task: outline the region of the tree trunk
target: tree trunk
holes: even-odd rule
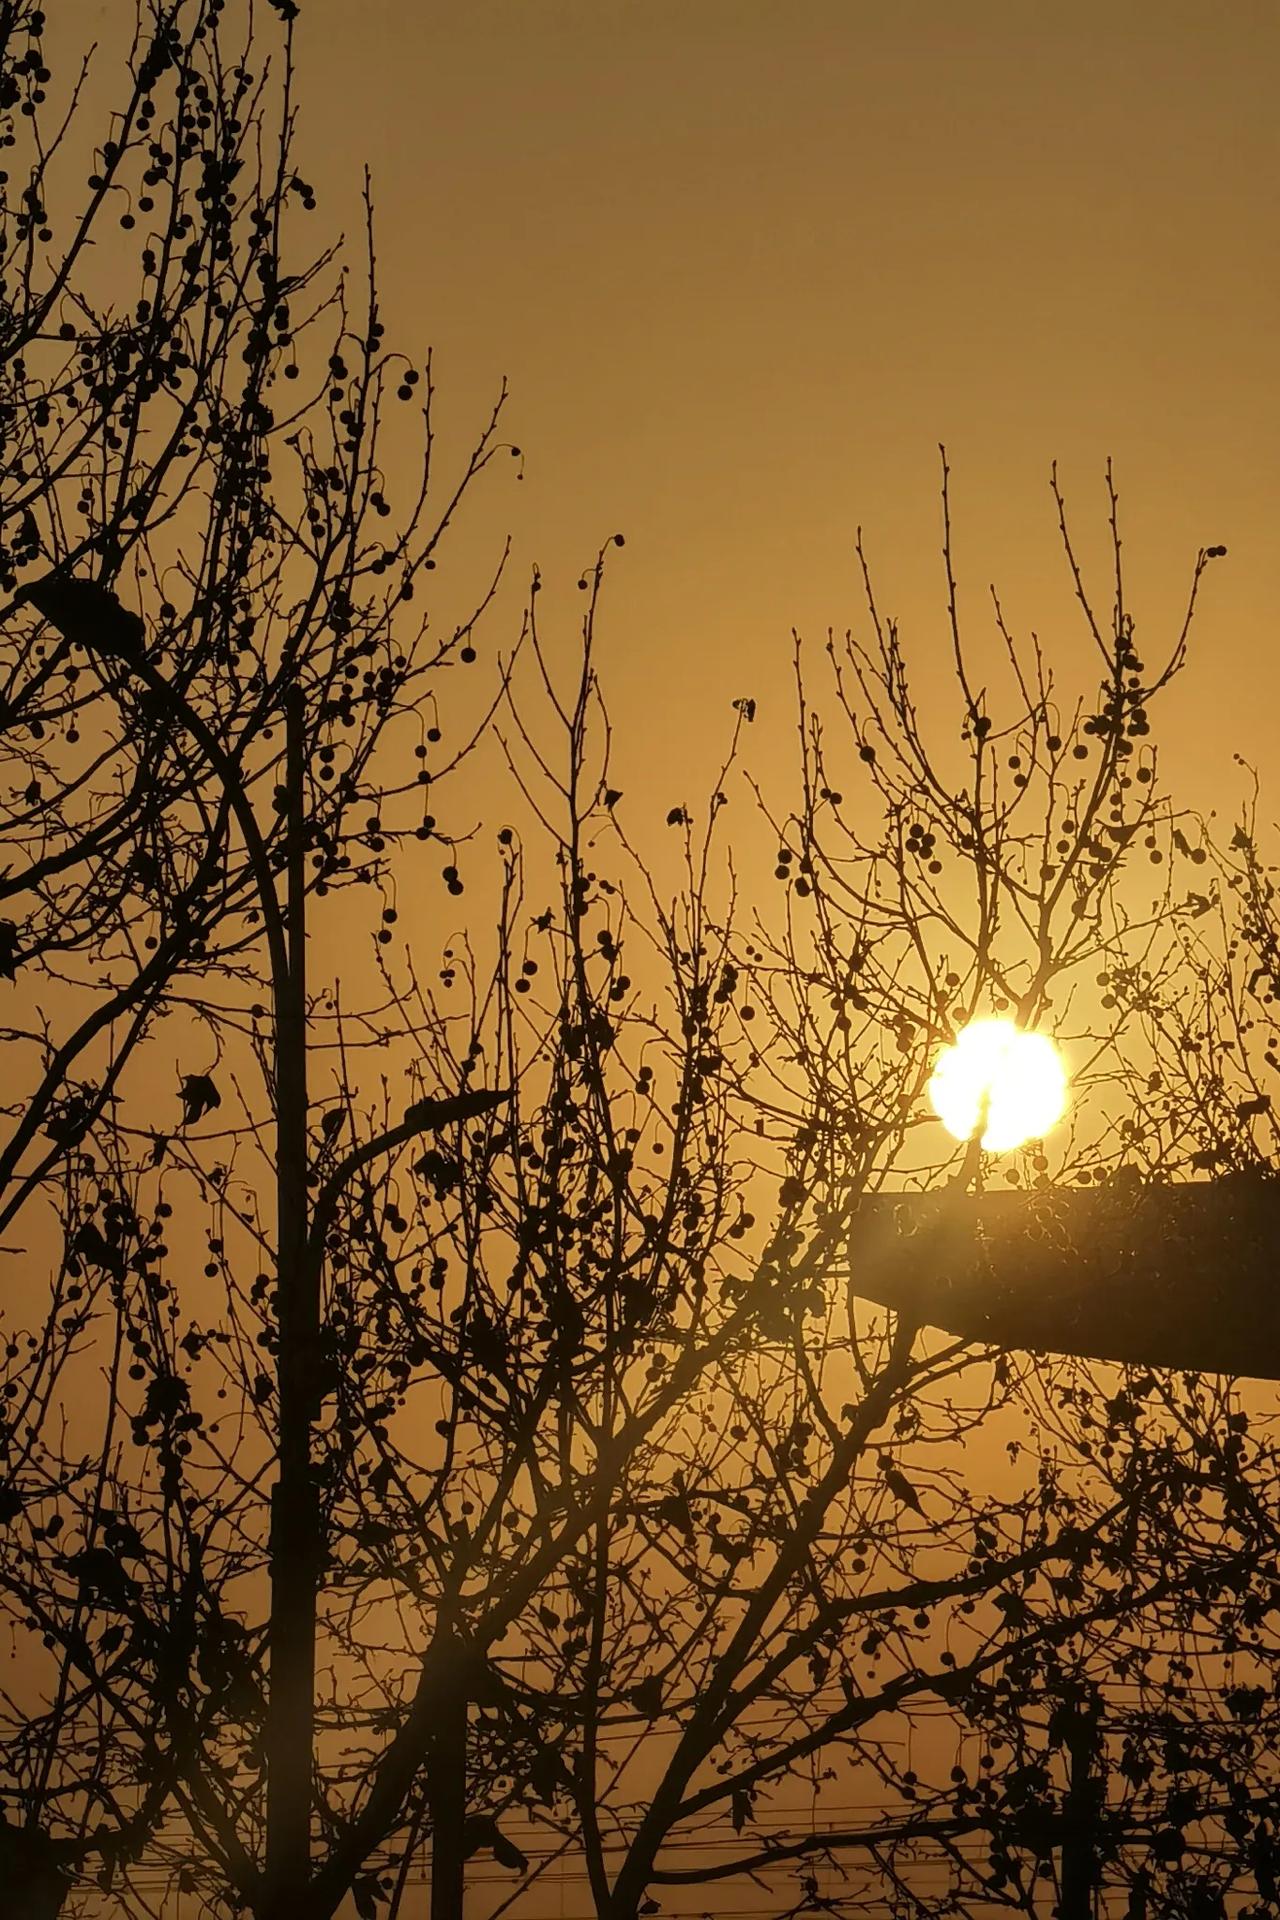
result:
[[[460,1659],[458,1683],[443,1703],[431,1745],[428,1770],[432,1839],[430,1920],[462,1920],[465,1888],[465,1826],[467,1803],[467,1759],[468,1697]]]
[[[307,1258],[307,1055],[304,890],[303,714],[300,693],[293,689],[286,709],[287,901],[288,962],[285,979],[274,981],[277,1127],[278,1418],[279,1464],[272,1509],[270,1647],[270,1695],[267,1713],[267,1912],[273,1920],[302,1920],[310,1860],[317,1590],[320,1567],[317,1496],[312,1474],[311,1449],[319,1307],[317,1278]]]
[[[1098,1819],[1099,1784],[1095,1776],[1098,1743],[1096,1714],[1086,1709],[1071,1709],[1066,1716],[1063,1742],[1068,1758],[1068,1783],[1064,1806],[1064,1828],[1061,1852],[1061,1896],[1059,1910],[1060,1920],[1092,1920],[1094,1892],[1098,1881]]]
[[[0,1910],[18,1920],[58,1920],[72,1883],[60,1861],[58,1847],[39,1831],[11,1826],[0,1814]]]

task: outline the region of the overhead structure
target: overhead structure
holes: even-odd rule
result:
[[[854,1292],[870,1301],[917,1313],[923,1322],[966,1338],[1006,1348],[1280,1380],[1280,1179],[1249,1175],[1178,1184],[1113,1184],[1036,1192],[878,1194],[862,1199],[849,1242]]]

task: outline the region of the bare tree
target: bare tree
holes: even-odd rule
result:
[[[450,891],[460,888],[447,840],[426,811],[426,785],[467,747],[436,748],[443,670],[474,659],[473,626],[494,592],[437,637],[412,607],[465,491],[500,449],[500,402],[459,473],[437,473],[431,368],[389,351],[377,310],[371,238],[355,313],[329,252],[309,253],[294,230],[315,202],[294,161],[290,6],[270,48],[211,0],[140,8],[122,94],[85,166],[81,73],[54,107],[39,8],[17,4],[0,20],[0,98],[19,163],[3,207],[3,646],[0,743],[5,759],[0,969],[9,986],[0,1208],[12,1274],[6,1394],[3,1593],[29,1658],[3,1721],[6,1879],[25,1908],[55,1910],[68,1877],[95,1862],[109,1885],[175,1803],[219,1835],[230,1885],[262,1911],[291,1911],[309,1853],[319,1498],[313,1430],[319,1361],[317,1252],[313,1234],[362,1160],[308,1114],[305,901],[363,886],[392,923],[385,858],[401,840],[436,841]],[[261,1861],[222,1796],[241,1802],[211,1756],[216,1730],[252,1705],[268,1648],[271,1683],[254,1753],[268,1780]],[[410,1114],[364,1144],[364,1158],[498,1104],[497,1095],[454,1085],[402,1102]],[[402,508],[387,498],[385,413],[399,400],[417,409],[421,462]],[[252,1336],[209,1306],[239,1236],[273,1272],[251,1288]],[[245,1127],[205,1125],[256,1060],[266,1099]],[[234,1381],[242,1452],[213,1415]],[[275,1452],[279,1467],[271,1529],[255,1493]],[[265,1631],[247,1626],[236,1584],[269,1604]],[[202,1258],[204,1292],[175,1278]]]
[[[1172,1010],[1210,982],[1204,965],[1186,966],[1185,932],[1203,910],[1167,877],[1205,859],[1159,789],[1150,708],[1181,667],[1208,548],[1197,558],[1185,619],[1153,671],[1144,666],[1124,593],[1114,492],[1109,499],[1117,565],[1111,622],[1095,617],[1054,482],[1066,559],[1103,675],[1094,696],[1065,706],[1039,648],[1017,644],[996,602],[995,629],[1011,695],[990,691],[961,635],[944,467],[944,577],[955,673],[957,745],[930,744],[897,632],[867,588],[871,641],[828,644],[834,699],[819,713],[801,675],[802,800],[791,814],[767,813],[787,908],[780,934],[764,909],[715,948],[724,1006],[714,1071],[754,1111],[757,1166],[732,1229],[709,1240],[702,1278],[711,1293],[755,1301],[754,1319],[655,1431],[560,1582],[561,1600],[529,1624],[522,1685],[562,1702],[574,1787],[564,1841],[581,1846],[597,1912],[623,1920],[666,1886],[793,1870],[798,1910],[817,1894],[816,1868],[839,1869],[850,1911],[871,1891],[921,1903],[921,1872],[953,1875],[949,1900],[1028,1906],[1042,1869],[1071,1914],[1083,1912],[1102,1864],[1174,1893],[1152,1837],[1152,1796],[1117,1801],[1104,1836],[1089,1826],[1106,1761],[1096,1699],[1131,1741],[1186,1653],[1191,1615],[1223,1646],[1268,1609],[1277,1562],[1260,1515],[1275,1473],[1269,1446],[1254,1449],[1238,1514],[1229,1502],[1242,1477],[1233,1400],[1135,1368],[1120,1379],[1080,1368],[1070,1391],[1047,1365],[928,1333],[922,1310],[884,1314],[854,1252],[860,1199],[888,1188],[971,1187],[997,1175],[1034,1193],[1181,1171],[1129,1095],[1155,982]],[[982,1012],[1037,1025],[1050,1014],[1076,1063],[1077,1116],[1061,1138],[997,1160],[975,1139],[939,1153],[925,1089],[940,1047]],[[1199,1801],[1204,1816],[1256,1819],[1269,1791],[1265,1729],[1226,1710],[1199,1722],[1183,1744],[1236,1783]],[[883,1800],[883,1817],[806,1826],[802,1808],[840,1778]],[[1146,1694],[1124,1717],[1107,1689],[1116,1677],[1143,1674]],[[976,1771],[956,1760],[964,1739],[982,1748]],[[603,1400],[594,1444],[609,1447],[612,1423]],[[686,938],[710,951],[714,914]],[[626,1358],[609,1398],[627,1405]],[[707,868],[695,862],[694,898],[706,900]],[[749,1206],[771,1220],[761,1246]]]
[[[142,11],[124,92],[81,189],[68,135],[42,136],[50,80],[34,7],[7,21],[5,81],[30,168],[6,224],[4,750],[8,758],[0,967],[10,986],[1,1202],[9,1267],[2,1592],[23,1659],[3,1720],[6,1883],[27,1910],[56,1912],[68,1886],[94,1876],[119,1905],[143,1908],[142,1870],[263,1919],[397,1898],[419,1833],[434,1829],[437,1912],[456,1910],[464,1854],[481,1843],[512,1859],[500,1826],[511,1765],[552,1798],[566,1787],[553,1714],[511,1692],[496,1654],[612,1503],[631,1455],[754,1317],[755,1301],[707,1294],[702,1252],[742,1211],[714,1040],[728,1005],[703,936],[660,920],[655,951],[673,1017],[646,1010],[624,976],[612,883],[587,868],[581,836],[615,804],[603,773],[586,785],[597,564],[590,579],[585,658],[567,708],[545,675],[551,726],[564,734],[553,907],[526,918],[511,830],[492,954],[447,945],[431,983],[391,951],[402,935],[397,887],[418,888],[425,860],[450,902],[463,892],[459,851],[430,812],[442,778],[483,732],[510,668],[445,731],[445,671],[470,664],[493,583],[437,637],[415,607],[462,496],[501,448],[497,409],[458,476],[439,482],[429,371],[386,348],[369,255],[358,314],[328,253],[296,263],[294,229],[314,198],[294,166],[289,18],[268,51],[208,0]],[[420,408],[423,469],[401,514],[383,470],[383,415],[394,400]],[[625,1420],[599,1449],[597,1407],[632,1356]],[[321,971],[336,942],[343,984]]]
[[[1253,1533],[1192,1526],[1197,1482],[1159,1436],[1092,1449],[1086,1394],[1067,1423],[1074,1479],[1026,1425],[1045,1377],[866,1308],[847,1252],[862,1198],[890,1181],[985,1178],[977,1143],[949,1160],[928,1146],[922,1094],[936,1047],[987,1005],[1033,1024],[1090,967],[1125,985],[1076,1026],[1097,1055],[1081,1082],[1121,1092],[1150,1038],[1133,992],[1175,901],[1132,911],[1120,882],[1133,853],[1177,847],[1145,747],[1148,708],[1182,662],[1144,670],[1118,578],[1112,627],[1087,619],[1105,664],[1097,703],[1062,717],[1044,664],[1003,635],[1016,692],[1011,719],[995,716],[962,648],[947,542],[963,775],[957,788],[925,747],[896,632],[870,603],[873,643],[831,652],[842,748],[802,709],[803,799],[770,822],[789,903],[781,932],[743,925],[719,861],[724,799],[753,707],[747,700],[704,823],[670,808],[687,864],[676,888],[652,880],[623,833],[594,658],[603,553],[586,573],[582,646],[567,676],[539,627],[536,579],[523,635],[480,694],[458,686],[497,582],[436,630],[421,603],[459,501],[502,447],[497,408],[456,475],[438,474],[431,368],[387,349],[369,249],[358,304],[330,254],[298,252],[295,231],[315,198],[294,165],[290,6],[256,42],[213,0],[177,0],[142,9],[125,89],[84,181],[66,178],[83,109],[50,133],[41,15],[23,3],[4,16],[0,95],[24,171],[4,210],[3,390],[0,973],[9,983],[0,1214],[8,1270],[0,1588],[24,1675],[3,1697],[3,1872],[28,1912],[51,1912],[92,1874],[125,1911],[145,1911],[139,1865],[255,1920],[401,1907],[420,1839],[432,1836],[434,1913],[457,1915],[468,1852],[520,1868],[514,1813],[581,1851],[599,1912],[630,1920],[661,1883],[839,1855],[897,1879],[909,1843],[951,1859],[960,1835],[1006,1833],[990,1797],[901,1768],[893,1743],[925,1704],[992,1729],[1053,1672],[1081,1701],[1108,1646],[1213,1577],[1244,1615],[1271,1576]],[[512,777],[492,892],[427,967],[402,940],[425,871],[449,903],[490,883],[428,807],[457,761],[502,741]],[[846,1759],[912,1804],[873,1829],[768,1835],[768,1795]],[[1124,1102],[1114,1130],[1014,1165],[1029,1185],[1134,1160]],[[394,402],[419,416],[421,475],[397,509],[384,416]],[[673,1865],[669,1843],[726,1812],[739,1837],[733,1858]],[[1007,1480],[970,1485],[960,1451],[979,1426],[1017,1447]],[[866,771],[881,825],[871,840],[839,796],[845,762]],[[1215,1446],[1221,1411],[1189,1394],[1176,1411],[1195,1445]],[[1026,1905],[1016,1871],[971,1883]]]

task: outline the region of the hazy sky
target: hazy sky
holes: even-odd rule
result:
[[[1280,817],[1280,776],[1271,775],[1277,694],[1277,382],[1280,9],[1275,0],[886,0],[300,0],[299,165],[322,191],[315,238],[357,225],[361,167],[375,176],[385,314],[392,339],[435,351],[445,421],[458,438],[483,417],[501,375],[512,382],[510,433],[527,451],[523,486],[505,462],[460,539],[477,572],[510,528],[516,564],[485,645],[513,639],[529,565],[540,562],[569,653],[581,566],[616,528],[628,544],[612,561],[601,661],[618,728],[618,771],[636,833],[712,783],[735,695],[761,700],[756,763],[785,792],[792,626],[812,640],[864,620],[853,538],[862,523],[884,608],[900,615],[919,681],[943,680],[948,648],[938,548],[938,441],[952,458],[959,581],[975,644],[991,634],[987,582],[996,579],[1014,630],[1036,629],[1068,682],[1092,666],[1057,540],[1047,476],[1056,456],[1088,557],[1105,559],[1104,460],[1115,457],[1142,650],[1154,662],[1172,643],[1197,547],[1225,542],[1231,553],[1208,577],[1193,662],[1157,726],[1176,789],[1195,805],[1233,807],[1245,790],[1232,751],[1261,763],[1272,817]],[[64,0],[58,32],[96,31],[113,57],[133,12],[127,0]]]
[[[961,583],[975,636],[988,632],[986,583],[998,580],[1012,621],[1063,657],[1079,643],[1045,481],[1056,455],[1082,530],[1103,531],[1103,460],[1116,458],[1135,606],[1147,634],[1173,618],[1198,544],[1226,542],[1230,561],[1211,575],[1195,664],[1169,708],[1169,766],[1201,805],[1236,796],[1230,751],[1266,760],[1272,737],[1277,478],[1276,352],[1280,11],[1268,1],[1059,4],[934,0],[466,0],[465,4],[306,0],[301,21],[303,149],[330,218],[349,218],[361,163],[375,174],[387,314],[393,334],[435,344],[444,405],[461,426],[506,372],[513,384],[512,431],[529,453],[526,484],[492,500],[493,528],[512,527],[521,576],[534,557],[560,588],[544,603],[571,616],[578,568],[615,525],[628,534],[609,598],[605,661],[628,765],[650,752],[678,784],[690,757],[712,778],[711,749],[734,695],[750,691],[783,715],[791,625],[816,638],[861,616],[851,537],[862,522],[886,606],[901,615],[922,670],[941,660],[936,443],[945,439],[953,463]]]

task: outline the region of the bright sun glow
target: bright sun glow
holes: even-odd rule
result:
[[[942,1050],[928,1087],[933,1109],[951,1134],[963,1142],[970,1139],[979,1123],[984,1098],[989,1102],[982,1148],[992,1152],[1007,1151],[1045,1134],[1061,1117],[1066,1106],[1067,1080],[1064,1064],[1053,1042],[1043,1034],[1020,1031],[1010,1020],[990,1019],[974,1022],[961,1032],[955,1045]]]

